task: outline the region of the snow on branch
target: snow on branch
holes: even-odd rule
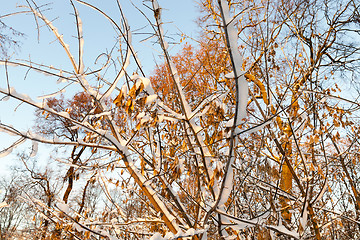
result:
[[[155,18],[156,20],[157,34],[167,63],[169,67],[170,73],[171,76],[175,84],[178,95],[182,109],[186,119],[189,119],[192,114],[190,105],[189,104],[185,97],[185,94],[182,88],[179,75],[174,63],[171,58],[168,52],[168,43],[165,41],[164,36],[163,23],[161,17],[161,9],[157,1],[158,0],[152,0],[153,9]]]
[[[236,22],[232,20],[229,7],[227,1],[223,0],[219,0],[219,4],[221,11],[221,15],[223,19],[224,28],[227,46],[229,52],[232,65],[233,69],[233,76],[236,82],[236,90],[237,88],[236,97],[236,102],[237,106],[234,117],[235,119],[234,126],[239,126],[243,122],[247,115],[246,110],[248,98],[248,83],[245,78],[243,70],[243,58],[239,51],[238,46],[238,34],[237,29],[235,25]]]
[[[4,157],[10,154],[13,150],[15,148],[26,141],[26,138],[22,137],[19,139],[10,146],[7,148],[1,151],[0,152],[0,158],[3,157]],[[0,122],[0,131],[2,131],[6,132],[6,131],[3,127],[2,129],[2,125]]]
[[[57,28],[53,25],[53,23],[46,18],[43,14],[39,12],[35,9],[30,7],[30,9],[34,15],[44,21],[44,22],[50,29],[54,34],[61,45],[63,47],[75,70],[79,69],[71,52],[70,53],[70,48],[68,44],[64,42],[63,35],[59,33]]]

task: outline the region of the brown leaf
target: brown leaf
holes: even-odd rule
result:
[[[134,108],[134,103],[132,99],[128,99],[127,104],[126,102],[125,110],[129,115],[133,112]]]
[[[119,107],[123,106],[123,104],[124,96],[122,92],[120,92],[118,96],[117,96],[113,102],[117,107]]]

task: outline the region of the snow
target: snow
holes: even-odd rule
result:
[[[230,128],[233,127],[234,123],[234,119],[232,118],[226,122],[225,126],[226,128]]]
[[[167,51],[168,45],[164,38],[164,32],[162,26],[161,14],[160,13],[161,9],[157,1],[153,0],[152,4],[154,11],[158,13],[155,17],[156,17],[157,24],[158,30],[159,28],[158,35],[160,41],[163,45],[164,55],[167,56],[167,63],[169,67],[171,75],[173,78],[180,100],[185,116],[186,119],[190,119],[191,113],[191,108],[189,104],[186,100],[184,92],[181,85],[179,76],[176,68]]]
[[[138,77],[136,83],[135,84],[135,88],[138,89],[139,89],[142,83],[141,79]]]
[[[141,125],[147,122],[151,119],[149,115],[145,115],[145,116],[141,118],[140,123]]]
[[[1,151],[0,154],[0,158],[4,157],[8,155],[12,152],[13,148],[8,148],[6,149]]]
[[[64,83],[68,81],[67,79],[63,78],[60,77],[57,81],[57,85],[58,84]]]
[[[8,96],[6,96],[2,98],[1,101],[7,101],[11,98]]]
[[[194,120],[195,119],[191,119],[189,122],[195,133],[196,134],[198,134],[202,129],[202,127],[196,124]]]
[[[299,233],[298,233],[295,231],[291,231],[289,230],[283,225],[276,226],[272,225],[267,225],[268,228],[273,229],[279,232],[287,235],[290,236],[294,237],[295,239],[299,239]]]
[[[163,237],[162,237],[160,233],[156,233],[149,239],[154,240],[166,240],[181,239],[191,237],[197,234],[204,234],[206,237],[206,233],[209,227],[208,226],[204,228],[206,229],[195,229],[191,228],[187,229],[185,233],[181,230],[179,230],[176,234],[169,232]]]
[[[237,71],[241,71],[242,67],[243,61],[242,57],[238,49],[237,41],[238,39],[238,35],[237,30],[235,26],[235,21],[232,21],[232,19],[230,16],[230,12],[229,7],[227,1],[223,0],[221,0],[221,5],[223,12],[223,16],[225,21],[225,25],[228,33],[230,49],[232,52],[234,60],[235,68],[234,72]],[[236,72],[237,77],[239,76],[238,72]]]
[[[184,163],[185,159],[181,158],[179,160],[179,166],[177,167],[179,167],[181,172],[183,173],[185,170],[185,168]]]
[[[236,135],[244,133],[248,133],[248,134],[256,132],[262,129],[266,126],[272,123],[272,121],[268,120],[254,127],[252,127],[242,131],[241,130],[237,128],[235,132],[235,136]]]
[[[35,157],[37,155],[38,149],[38,142],[36,141],[32,141],[32,150],[30,156],[31,157]]]
[[[46,101],[43,101],[39,103],[34,102],[27,94],[21,94],[17,92],[16,91],[12,86],[9,90],[9,91],[6,89],[0,88],[0,93],[2,93],[16,99],[34,106],[42,109],[47,110],[51,108],[46,108]]]
[[[300,227],[301,225],[303,229],[305,229],[307,222],[308,216],[308,212],[307,208],[308,206],[308,201],[306,201],[304,206],[302,214],[299,221],[300,223]]]
[[[77,223],[74,223],[73,226],[73,228],[77,230],[79,232],[87,232],[87,230]]]
[[[234,79],[235,77],[234,72],[229,72],[231,73],[226,74],[224,77],[228,79]]]
[[[130,62],[130,56],[129,49],[126,56],[125,62],[121,70],[118,74],[115,79],[111,85],[103,95],[101,98],[101,101],[104,106],[104,101],[109,98],[109,97],[116,87],[120,79],[125,75],[127,67],[129,66]],[[124,94],[126,97],[127,91],[127,86],[125,85],[124,84],[121,90]]]
[[[78,68],[77,64],[76,64],[73,56],[70,51],[69,46],[69,45],[65,43],[63,39],[63,35],[60,34],[57,29],[52,23],[51,21],[50,21],[46,18],[40,13],[34,9],[31,9],[34,14],[35,15],[44,21],[47,26],[49,27],[56,37],[60,43],[63,47],[72,63],[75,69],[79,69]]]
[[[163,122],[165,116],[163,114],[159,114],[161,115],[158,115],[158,122],[161,122],[159,123]]]
[[[164,240],[164,239],[161,235],[160,233],[156,233],[148,240]]]
[[[62,201],[58,201],[60,202],[56,204],[58,205],[56,205],[59,209],[60,210],[65,213],[68,214],[70,213],[70,209],[69,206]]]
[[[160,10],[160,8],[158,2],[155,0],[153,1],[152,2],[154,11],[159,10]]]
[[[189,115],[189,119],[196,118],[194,117],[199,117],[205,114],[210,107],[209,103],[215,102],[217,99],[223,97],[224,94],[222,93],[215,93],[217,94],[213,94],[207,97],[203,100],[201,102],[194,110],[190,116]],[[203,111],[200,110],[204,109],[203,110]]]
[[[25,142],[26,140],[26,139],[22,137],[15,142],[9,147],[1,151],[0,152],[0,158],[4,157],[10,154],[13,150],[15,148],[19,145]]]
[[[47,206],[44,202],[39,199],[34,198],[30,196],[28,196],[32,202],[35,202],[33,203],[37,204],[42,207],[46,209],[47,207]],[[44,216],[45,218],[47,217],[45,216]]]
[[[138,114],[136,118],[139,119],[143,118],[145,116],[145,112],[142,112]]]
[[[180,120],[184,120],[185,119],[184,116],[178,113],[177,113],[164,104],[162,101],[159,101],[157,102],[159,107],[161,108],[169,114],[172,116],[166,116],[168,117]]]
[[[26,94],[21,94],[16,92],[18,91],[14,90],[16,89],[12,87],[9,89],[9,93],[6,89],[0,88],[0,92],[5,93],[3,94],[7,94],[13,97],[14,97],[19,100],[22,100],[30,102],[33,100]]]
[[[70,118],[69,113],[67,112],[58,112],[58,115],[63,117],[66,118]]]
[[[76,16],[78,24],[79,38],[80,38],[79,41],[79,73],[84,73],[84,69],[83,54],[84,42],[82,26],[82,21],[76,9]]]
[[[123,154],[126,158],[127,164],[129,169],[132,173],[131,174],[140,182],[142,187],[146,189],[146,190],[156,203],[158,208],[162,210],[161,211],[164,215],[169,221],[175,229],[179,228],[176,222],[176,218],[171,214],[164,203],[160,200],[155,191],[151,186],[149,182],[139,171],[130,157],[129,158],[130,154],[129,151],[126,145],[122,145],[114,136],[107,132],[103,136],[110,141],[113,145],[115,145],[118,150],[123,153]]]
[[[17,67],[20,65],[18,64],[17,63],[5,60],[0,60],[0,65],[4,65],[8,66]]]
[[[155,94],[151,94],[153,95],[150,95],[146,97],[146,101],[145,104],[148,105],[154,102],[155,102],[156,98],[157,100],[157,95]]]
[[[127,96],[128,90],[127,85],[124,84],[121,89],[122,94],[124,95],[122,96]]]
[[[243,122],[247,115],[246,111],[248,96],[248,83],[245,78],[243,74],[242,68],[243,62],[243,58],[239,51],[237,42],[238,40],[238,35],[237,30],[235,26],[235,22],[230,16],[230,12],[228,4],[226,0],[221,0],[220,2],[222,10],[226,28],[229,41],[229,50],[231,54],[233,61],[233,70],[232,74],[227,74],[228,77],[234,77],[237,81],[237,90],[238,88],[237,97],[237,105],[238,107],[237,112],[237,116],[235,116],[236,122],[235,121],[236,126],[240,125]]]
[[[325,182],[322,189],[320,193],[317,197],[312,203],[313,204],[314,204],[321,199],[325,192],[328,188],[328,177],[327,179],[326,177]]]
[[[236,126],[240,125],[244,120],[247,116],[246,107],[247,107],[248,97],[248,83],[243,75],[238,78],[238,98],[239,96],[238,103],[238,114],[236,124]]]
[[[144,90],[150,95],[153,95],[154,93],[154,91],[151,85],[151,83],[149,79],[144,77],[139,77],[139,78],[142,82],[144,86]]]
[[[111,116],[111,112],[109,111],[104,111],[106,112],[102,112],[94,115],[89,115],[90,118],[99,118],[103,116]]]
[[[185,97],[185,94],[180,83],[180,79],[176,68],[173,62],[171,62],[169,63],[171,72],[174,77],[174,78],[179,95],[181,102],[183,106],[184,113],[187,119],[189,119],[192,114],[191,113],[191,108]]]
[[[9,205],[5,202],[1,202],[0,205],[0,209],[5,207],[9,207]]]
[[[65,89],[61,89],[61,90],[51,94],[40,96],[39,96],[36,98],[40,100],[43,99],[52,98],[58,95],[59,94],[63,93],[67,90]]]
[[[228,199],[230,196],[232,190],[233,184],[233,168],[231,167],[234,161],[235,157],[231,157],[230,161],[230,166],[226,175],[225,174],[225,179],[222,181],[225,181],[223,188],[222,194],[221,194],[219,203],[217,204],[221,207],[223,207],[225,203]]]

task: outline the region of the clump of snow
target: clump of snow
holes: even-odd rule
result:
[[[121,89],[122,94],[124,95],[122,96],[127,96],[128,90],[127,85],[124,84]]]
[[[146,101],[145,104],[148,105],[152,103],[157,99],[157,95],[155,94],[151,94],[153,95],[148,95],[150,96],[146,97]]]
[[[234,123],[234,119],[232,118],[226,122],[225,125],[226,128],[230,128],[233,127]]]
[[[156,233],[149,239],[152,240],[164,240],[164,239],[161,235],[160,233]]]
[[[138,114],[136,118],[139,119],[143,118],[145,116],[145,112],[142,112]]]
[[[66,118],[70,118],[69,113],[67,112],[59,112],[58,115],[63,117]]]
[[[36,141],[32,141],[32,150],[30,156],[31,157],[35,157],[37,155],[38,149],[38,142]]]
[[[0,205],[0,209],[5,207],[9,207],[9,205],[5,202],[1,202]]]
[[[4,157],[10,154],[13,150],[15,148],[19,145],[25,142],[26,140],[25,138],[21,138],[15,142],[9,147],[1,151],[0,152],[0,158]]]
[[[71,213],[70,212],[70,209],[68,205],[61,201],[58,203],[57,202],[57,207],[63,212],[67,214]]]
[[[7,101],[11,98],[8,96],[6,96],[2,98],[1,101]]]
[[[66,90],[67,89],[63,89],[61,90],[51,94],[40,96],[36,97],[40,100],[43,99],[51,98],[57,96],[57,95],[65,92]]]
[[[231,54],[233,62],[233,72],[226,75],[226,77],[230,78],[235,78],[237,81],[237,107],[238,105],[236,120],[236,125],[240,125],[243,122],[247,115],[246,111],[248,95],[248,83],[245,78],[243,74],[242,68],[243,62],[243,58],[239,51],[238,46],[238,34],[237,29],[235,26],[235,22],[230,15],[229,7],[227,1],[221,0],[220,3],[223,13],[224,23],[229,41],[229,50]]]
[[[231,72],[227,74],[223,77],[230,79],[236,78],[235,77],[234,72]]]
[[[267,226],[267,227],[275,230],[279,232],[287,235],[290,236],[294,237],[295,239],[299,239],[299,233],[298,233],[295,231],[288,230],[284,225],[280,225],[276,226],[272,225],[271,225]]]

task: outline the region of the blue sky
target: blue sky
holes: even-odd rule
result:
[[[34,17],[30,14],[21,14],[2,19],[7,25],[25,34],[25,38],[20,38],[22,43],[19,51],[10,58],[14,59],[25,59],[42,64],[52,65],[60,68],[71,69],[64,52],[52,33],[47,30],[43,23],[40,23],[40,41],[38,41],[38,33]],[[85,65],[92,65],[98,55],[111,49],[115,42],[115,32],[107,20],[95,11],[74,1],[83,23],[85,56]],[[196,37],[198,33],[195,21],[198,16],[198,10],[196,2],[192,0],[159,0],[159,4],[163,9],[162,17],[165,24],[164,27],[166,35],[178,41],[182,32],[192,37]],[[140,12],[132,5],[131,1],[120,1],[133,33],[133,41],[135,49],[147,75],[151,74],[156,62],[161,62],[159,48],[153,45],[153,41],[139,42],[147,36],[139,33],[150,32],[147,22]],[[34,99],[39,96],[57,91],[61,86],[43,75],[31,72],[27,73],[26,69],[16,68],[9,68],[9,77],[10,83],[19,93],[26,93]],[[64,35],[64,39],[70,46],[70,50],[76,55],[77,50],[76,39],[75,17],[73,15],[73,10],[69,2],[64,0],[56,0],[43,8],[43,13],[57,27],[59,32]],[[33,109],[23,105],[16,107],[19,103],[13,100],[0,103],[0,122],[7,124],[11,124],[25,131],[34,125],[34,118]],[[88,0],[116,20],[121,19],[115,0],[104,0],[100,1]],[[19,6],[26,5],[26,1],[18,0],[3,1],[0,11],[0,15],[23,10]],[[0,132],[0,151],[17,139]],[[134,1],[132,3],[148,14],[149,19],[153,18],[150,10],[143,6],[143,1]],[[4,68],[0,67],[0,87],[6,88],[6,80]],[[14,154],[0,160],[6,164],[10,163]],[[179,46],[173,46],[170,52],[175,53],[179,50]],[[26,144],[18,150],[29,148],[31,144]],[[38,0],[38,4],[49,2],[42,0]]]

